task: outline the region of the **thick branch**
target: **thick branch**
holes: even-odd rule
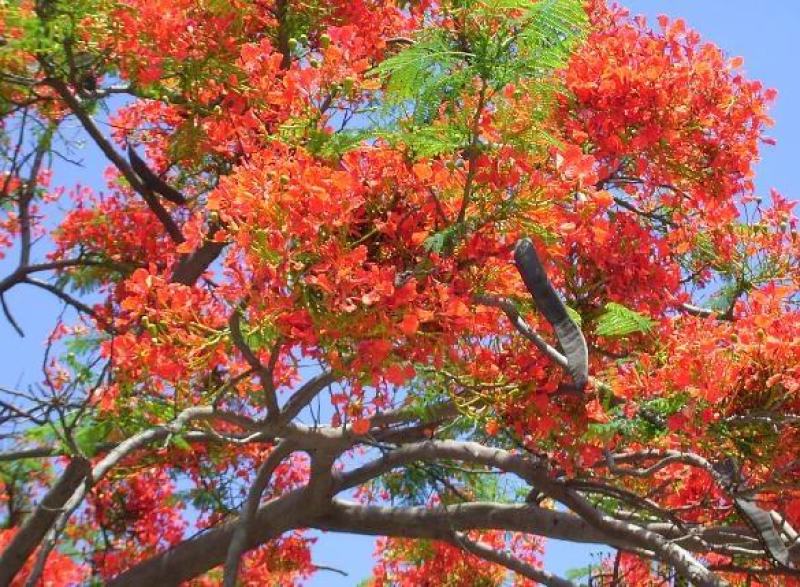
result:
[[[229,545],[238,525],[238,519],[234,519],[143,562],[123,573],[108,583],[109,587],[139,587],[143,585],[177,585],[201,574],[223,563]],[[296,490],[279,499],[271,501],[258,510],[253,520],[253,532],[247,538],[244,550],[249,550],[271,539],[296,526],[299,518],[304,510],[306,495],[305,490]]]
[[[638,548],[652,551],[659,560],[670,563],[681,577],[700,587],[722,587],[728,584],[714,573],[705,567],[686,550],[675,541],[669,540],[657,533],[628,522],[618,520],[602,513],[576,491],[557,488],[554,492],[552,487],[543,489],[552,495],[594,526],[602,531],[622,536],[635,543]]]
[[[335,501],[321,515],[305,520],[307,496],[305,490],[297,490],[261,506],[254,517],[252,534],[248,536],[245,549],[253,548],[294,527],[310,527],[323,530],[364,534],[448,540],[454,530],[485,529],[505,529],[588,543],[606,543],[607,538],[574,515],[546,510],[533,505],[465,504],[432,509],[423,507],[397,508],[361,505]],[[236,519],[183,543],[168,551],[141,563],[110,582],[109,586],[169,585],[188,580],[221,564],[237,526]]]
[[[336,500],[324,515],[312,521],[310,527],[322,530],[369,535],[450,540],[453,531],[484,530],[501,530],[535,535],[578,543],[605,544],[624,549],[631,549],[635,546],[623,537],[601,532],[574,514],[542,508],[532,504],[506,504],[490,502],[476,502],[434,507],[416,506],[412,507],[368,506]],[[692,542],[699,547],[699,539]]]
[[[397,467],[418,461],[430,461],[440,459],[450,459],[488,466],[516,474],[527,481],[532,481],[532,477],[546,478],[547,473],[542,464],[523,455],[511,453],[500,449],[489,448],[477,443],[442,440],[429,440],[405,445],[386,453],[380,458],[367,463],[338,477],[339,490],[356,487]]]
[[[227,243],[208,240],[192,253],[184,258],[176,265],[172,275],[172,282],[188,285],[193,285],[221,253]]]
[[[563,503],[604,534],[632,543],[635,547],[653,551],[661,560],[671,563],[683,577],[699,585],[716,587],[726,584],[697,561],[681,546],[648,529],[603,514],[577,492],[569,489],[562,483],[550,477],[545,465],[526,456],[469,442],[432,440],[402,447],[345,475],[340,478],[341,488],[352,487],[377,476],[403,463],[419,460],[451,459],[491,466],[517,475],[531,485]]]
[[[262,506],[255,515],[252,534],[248,536],[245,549],[253,548],[291,528],[308,527],[322,530],[370,535],[450,540],[453,531],[484,530],[502,530],[532,534],[571,542],[603,544],[626,550],[638,550],[640,540],[630,540],[630,533],[615,529],[601,530],[575,514],[550,510],[531,504],[469,503],[432,508],[368,506],[334,500],[320,514],[307,517],[308,498],[304,490],[297,490]],[[237,525],[235,519],[134,567],[109,584],[113,585],[172,584],[189,579],[222,564],[226,551]],[[712,529],[685,536],[677,533],[673,524],[650,524],[636,529],[673,540],[692,550],[708,552],[710,542],[727,543],[732,537],[728,534],[721,534]],[[343,490],[339,484],[335,490]]]
[[[169,423],[145,430],[122,442],[114,448],[92,468],[90,476],[86,484],[77,487],[71,494],[66,502],[62,502],[63,509],[50,519],[44,531],[49,530],[49,534],[38,555],[33,570],[29,576],[27,584],[35,585],[55,544],[58,537],[66,526],[74,511],[79,507],[91,486],[100,481],[110,470],[131,453],[157,440],[165,438],[172,434],[178,433],[191,420],[207,418],[211,418],[216,415],[212,407],[195,407],[187,409],[180,413],[176,419]],[[40,542],[45,537],[43,533],[39,538]]]
[[[297,416],[323,389],[336,381],[336,377],[331,372],[325,371],[311,378],[298,389],[289,399],[286,403],[281,413],[281,421],[285,422],[289,422]]]
[[[338,453],[325,450],[311,450],[311,473],[308,485],[269,502],[255,512],[250,529],[245,535],[241,552],[254,548],[292,528],[307,527],[308,521],[322,515],[328,506],[333,484],[331,467]],[[111,586],[171,585],[186,581],[219,565],[224,561],[231,542],[241,523],[237,519],[226,523],[216,529],[179,545],[173,549],[137,565],[110,582]]]
[[[152,192],[157,192],[166,199],[178,205],[185,205],[187,201],[183,194],[165,182],[149,168],[145,161],[138,155],[132,145],[128,144],[128,157],[132,168],[142,181],[145,186]]]
[[[79,457],[71,460],[57,482],[47,493],[31,515],[27,519],[6,548],[0,557],[0,585],[9,585],[16,575],[42,540],[69,498],[78,487],[86,478],[90,471],[90,464],[88,460]]]

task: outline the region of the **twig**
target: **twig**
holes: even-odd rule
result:
[[[575,583],[534,567],[501,551],[497,551],[485,544],[470,540],[463,532],[454,532],[451,541],[455,545],[480,558],[507,568],[517,574],[525,577],[537,583],[550,587],[578,587]]]

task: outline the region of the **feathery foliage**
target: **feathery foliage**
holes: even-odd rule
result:
[[[605,307],[605,311],[598,319],[595,332],[598,336],[615,337],[624,336],[635,333],[644,333],[650,331],[655,323],[651,319],[624,306],[616,303],[610,302]]]

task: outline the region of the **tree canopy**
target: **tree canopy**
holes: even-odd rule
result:
[[[5,295],[13,289],[38,288],[64,303],[43,351],[41,380],[0,396],[0,584],[294,585],[325,569],[314,564],[312,530],[378,536],[371,586],[535,585],[800,585],[800,242],[792,203],[775,191],[764,198],[755,191],[752,172],[768,129],[774,91],[744,77],[740,64],[676,19],[651,23],[603,0],[4,0],[0,4],[0,249],[10,270],[0,277],[2,316],[22,336],[27,327]],[[558,578],[542,567],[548,538],[608,546],[604,562]],[[106,171],[79,184],[58,183],[59,170],[77,165],[88,142],[104,155]]]

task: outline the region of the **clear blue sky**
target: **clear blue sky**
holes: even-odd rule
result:
[[[793,199],[800,199],[800,78],[793,55],[798,53],[795,36],[800,29],[800,2],[793,0],[668,0],[629,0],[621,2],[635,13],[646,14],[652,21],[658,13],[683,18],[705,38],[715,42],[731,56],[742,56],[745,60],[745,70],[748,76],[778,90],[778,99],[772,112],[777,124],[770,134],[779,141],[777,147],[765,148],[758,170],[757,187],[765,195],[772,187]],[[7,299],[27,335],[25,339],[18,338],[5,321],[0,318],[0,385],[15,387],[38,381],[44,339],[60,306],[49,296],[29,287],[14,289]],[[317,564],[335,566],[351,574],[345,578],[328,572],[320,573],[310,584],[315,587],[351,587],[370,574],[373,539],[341,535],[321,536],[314,558]],[[583,566],[591,562],[590,555],[596,549],[555,544],[546,561],[547,569],[562,574],[566,569]],[[88,146],[84,153],[85,169],[58,173],[55,183],[69,186],[81,181],[91,184],[101,177],[102,162],[96,150]],[[16,259],[0,260],[0,275],[7,275]]]

